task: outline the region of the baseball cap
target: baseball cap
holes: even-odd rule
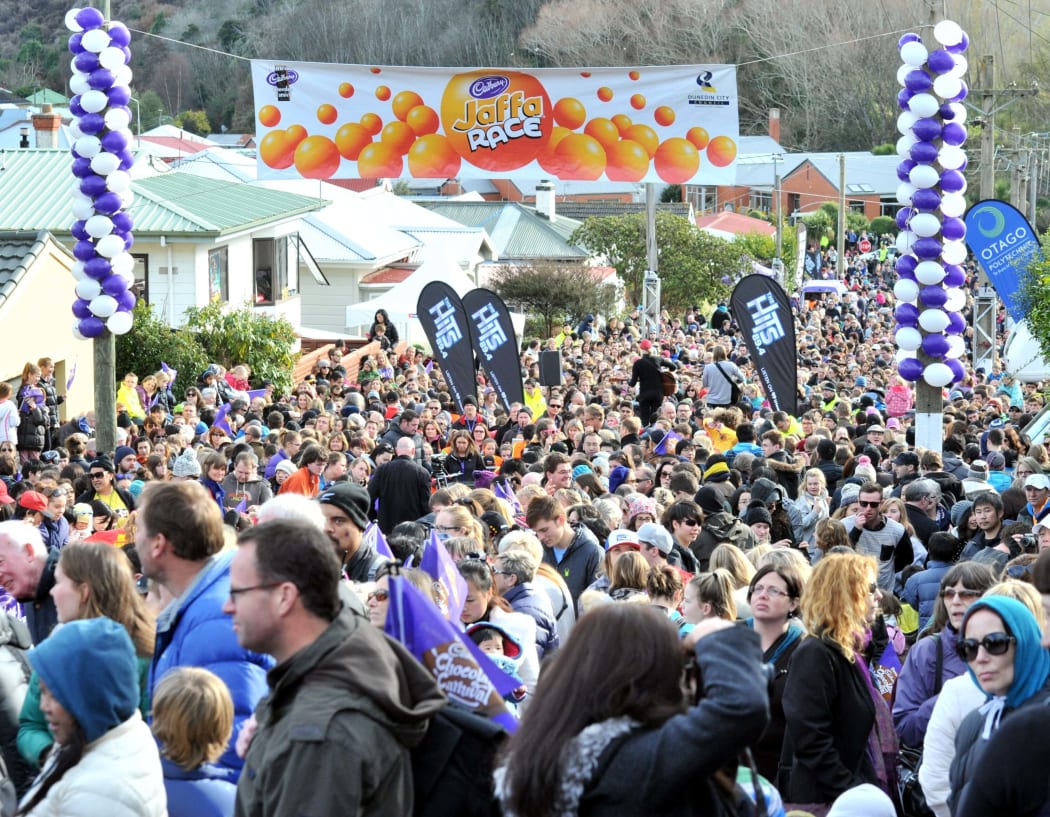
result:
[[[668,531],[661,525],[654,523],[645,523],[637,530],[637,538],[639,543],[654,546],[664,555],[669,555],[673,549],[673,541]]]
[[[626,529],[618,529],[611,532],[607,538],[606,547],[607,551],[620,546],[626,546],[640,551],[640,546],[638,534],[633,531]]]
[[[643,339],[639,344],[639,348],[643,351],[649,351],[652,347],[652,342],[647,339]]]
[[[1032,474],[1025,479],[1024,487],[1034,487],[1043,490],[1050,490],[1050,479],[1044,474]]]
[[[33,491],[25,491],[18,497],[18,505],[23,508],[30,511],[43,511],[47,508],[48,502],[47,498],[39,492]]]

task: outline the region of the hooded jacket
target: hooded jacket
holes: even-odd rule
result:
[[[400,817],[413,812],[413,788],[409,752],[425,735],[429,719],[445,705],[445,699],[430,674],[399,644],[345,608],[314,642],[273,669],[268,676],[270,691],[256,709],[258,729],[248,751],[237,792],[236,817],[297,814],[381,816]]]
[[[718,545],[726,541],[745,551],[749,550],[755,546],[755,539],[751,529],[738,518],[730,513],[725,511],[707,515],[699,534],[689,547],[699,563],[700,572],[707,572],[711,554]]]
[[[260,506],[274,497],[268,481],[257,476],[245,482],[238,480],[234,473],[229,473],[223,480],[221,484],[225,494],[224,501],[225,509],[235,509],[243,499],[246,503],[246,507]]]

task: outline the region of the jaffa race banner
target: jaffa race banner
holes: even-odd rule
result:
[[[738,104],[735,66],[723,65],[575,69],[431,68],[386,67],[252,60],[252,70],[260,178],[484,178],[590,180],[714,185],[734,183],[738,136]]]
[[[1025,321],[1026,315],[1017,297],[1021,287],[1021,279],[1033,259],[1042,259],[1042,250],[1036,233],[1024,215],[1010,204],[997,200],[982,200],[973,205],[965,215],[966,241],[1012,319],[1017,322]]]
[[[476,398],[475,370],[470,325],[460,297],[447,283],[433,280],[421,290],[417,303],[417,315],[458,410],[462,412],[463,400],[468,396]]]
[[[730,301],[732,312],[747,346],[764,392],[774,410],[782,410],[794,416],[797,411],[797,363],[794,319],[790,301],[784,290],[770,277],[753,273],[741,279],[734,289]]]
[[[476,358],[485,370],[501,404],[509,413],[512,403],[524,403],[524,395],[517,341],[508,308],[497,294],[487,289],[479,288],[467,292],[462,298],[463,306],[471,322],[471,334]]]

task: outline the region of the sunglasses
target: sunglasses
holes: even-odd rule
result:
[[[859,507],[872,508],[877,508],[881,506],[882,502],[880,501],[862,501],[858,500]]]
[[[980,640],[974,639],[964,639],[956,642],[956,652],[963,661],[970,663],[976,660],[979,652],[979,648],[983,647],[988,654],[994,656],[1004,655],[1009,649],[1011,644],[1016,643],[1016,638],[1003,633],[991,633]]]
[[[93,480],[100,479],[104,478],[107,472],[91,472],[89,477]]]
[[[682,520],[682,523],[689,526],[697,526],[700,524],[698,519],[694,518],[687,518]]]
[[[379,602],[384,602],[388,600],[390,595],[388,591],[379,589],[368,593],[367,596],[367,601],[375,600]]]
[[[972,601],[978,598],[982,595],[981,591],[969,589],[956,590],[952,587],[941,592],[941,597],[947,600],[953,600],[957,598],[964,601]]]

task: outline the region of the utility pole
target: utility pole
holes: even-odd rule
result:
[[[840,280],[844,278],[845,263],[844,250],[845,245],[846,205],[846,159],[844,154],[839,154],[839,203],[838,222],[836,230],[836,245],[837,259],[836,264],[837,276]]]
[[[1038,87],[995,89],[994,59],[990,54],[979,57],[977,74],[979,78],[980,85],[968,99],[966,104],[982,119],[980,182],[979,193],[981,200],[995,198],[995,114],[1020,97],[1035,95],[1038,91]],[[975,97],[980,100],[978,106],[970,101]]]
[[[783,260],[783,233],[781,191],[781,181],[779,171],[779,163],[782,159],[781,154],[773,154],[774,172],[774,202],[775,210],[776,238],[774,272],[781,277],[779,283],[786,286],[785,266]]]

